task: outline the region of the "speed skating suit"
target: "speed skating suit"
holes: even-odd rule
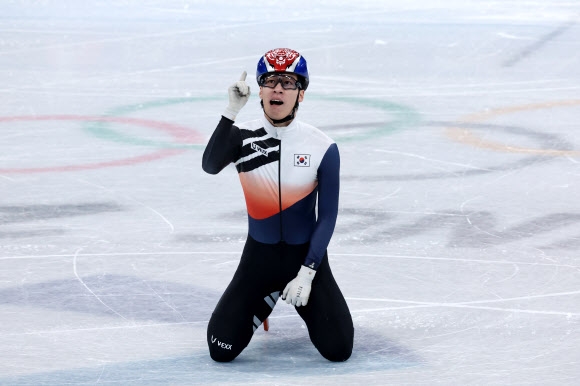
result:
[[[337,145],[325,134],[316,128],[295,119],[287,127],[276,127],[264,118],[237,125],[223,116],[204,150],[202,165],[204,170],[211,174],[217,174],[232,162],[236,167],[245,197],[249,224],[248,235],[240,261],[233,278],[216,306],[208,325],[207,339],[211,357],[216,361],[227,362],[238,356],[250,341],[255,331],[271,313],[283,289],[296,276],[302,264],[317,270],[307,306],[295,307],[298,313],[306,323],[311,340],[322,356],[332,361],[345,361],[352,353],[354,330],[348,306],[333,276],[328,263],[327,248],[334,231],[338,209],[340,156]]]

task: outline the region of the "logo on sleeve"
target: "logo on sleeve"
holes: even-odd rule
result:
[[[257,152],[261,153],[264,156],[268,157],[268,152],[264,149],[253,142],[251,144],[251,148]]]
[[[310,165],[310,155],[308,154],[295,154],[294,157],[294,166],[299,167],[309,167]]]

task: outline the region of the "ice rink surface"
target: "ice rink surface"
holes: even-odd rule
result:
[[[577,385],[580,381],[580,44],[580,3],[569,1],[293,1],[31,1],[3,1],[0,16],[0,385],[64,385],[97,384],[132,385],[254,384],[307,385]],[[270,331],[258,330],[248,348],[231,364],[215,364],[208,355],[205,332],[209,316],[237,266],[247,230],[245,203],[233,166],[214,177],[201,170],[202,150],[227,104],[227,88],[246,69],[253,96],[237,119],[241,121],[260,117],[258,88],[252,75],[260,55],[277,46],[298,49],[307,59],[312,80],[298,117],[322,129],[337,141],[342,157],[340,211],[336,231],[329,248],[330,264],[351,309],[356,330],[353,356],[345,363],[329,363],[318,354],[294,309],[280,300],[270,319]]]

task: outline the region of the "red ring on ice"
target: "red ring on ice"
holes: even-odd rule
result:
[[[201,138],[201,135],[191,129],[181,126],[157,121],[126,117],[104,116],[62,115],[48,115],[44,116],[12,116],[0,117],[0,122],[37,121],[90,121],[113,122],[141,126],[163,131],[170,135],[182,143],[191,143]],[[116,160],[87,164],[29,168],[0,168],[0,173],[9,174],[41,173],[46,172],[62,172],[97,169],[109,167],[127,166],[156,160],[176,155],[186,151],[189,149],[166,149],[139,156],[131,157]]]

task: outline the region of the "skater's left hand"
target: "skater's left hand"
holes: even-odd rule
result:
[[[282,299],[288,303],[298,307],[307,305],[311,290],[312,281],[316,273],[316,271],[303,265],[295,278],[287,284],[282,294]]]

